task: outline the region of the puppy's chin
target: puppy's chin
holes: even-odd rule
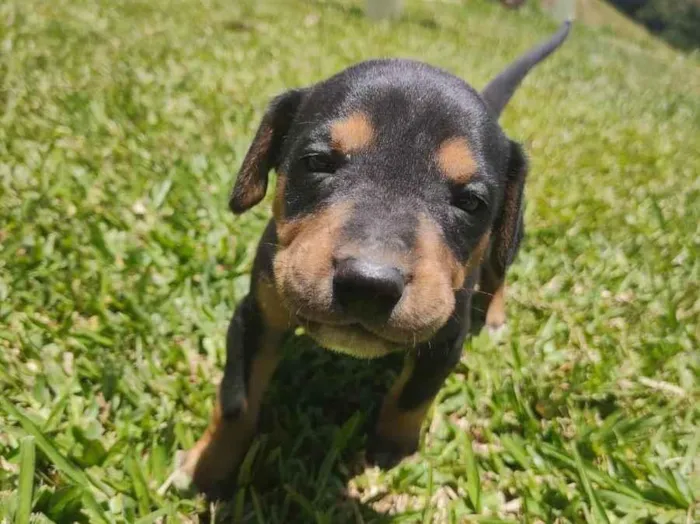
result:
[[[358,358],[369,359],[382,357],[394,352],[404,350],[406,346],[389,341],[371,333],[357,325],[331,325],[314,322],[309,322],[306,326],[307,333],[321,346],[330,350],[349,355]]]

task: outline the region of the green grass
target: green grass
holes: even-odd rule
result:
[[[242,488],[231,502],[208,508],[199,497],[159,488],[171,473],[175,451],[189,447],[205,427],[223,362],[225,328],[235,305],[245,294],[255,242],[270,211],[266,204],[236,220],[226,209],[227,193],[268,98],[286,88],[314,82],[360,60],[378,56],[411,56],[447,68],[480,87],[518,53],[554,30],[554,24],[532,8],[507,13],[490,2],[409,2],[403,22],[373,25],[361,17],[361,2],[246,2],[163,0],[11,0],[0,3],[0,522],[11,522],[31,504],[32,522],[189,522],[205,511],[251,523],[321,522],[697,522],[700,518],[700,353],[700,70],[696,61],[649,42],[632,44],[608,32],[578,26],[564,48],[531,75],[503,117],[510,136],[525,143],[533,162],[527,197],[528,237],[510,277],[509,331],[497,342],[483,335],[466,345],[462,364],[442,388],[418,454],[388,472],[361,468],[367,413],[390,379],[390,367],[338,357],[297,338],[291,344],[263,409],[261,433],[241,474]]]

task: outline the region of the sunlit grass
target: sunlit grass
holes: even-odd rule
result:
[[[266,204],[235,220],[227,210],[226,197],[267,99],[286,88],[312,83],[362,59],[379,56],[412,56],[449,69],[479,87],[521,51],[550,33],[556,25],[533,9],[508,13],[490,2],[409,2],[403,22],[373,25],[362,17],[362,2],[32,1],[13,0],[0,4],[0,472],[0,522],[22,512],[29,492],[35,522],[196,520],[204,501],[173,490],[157,492],[172,470],[175,451],[189,447],[206,425],[223,362],[225,327],[236,303],[245,295],[255,243],[270,212]],[[264,408],[260,438],[254,446],[236,499],[215,509],[221,520],[237,515],[245,522],[467,522],[485,518],[517,522],[697,522],[700,485],[698,386],[700,322],[700,69],[691,59],[578,26],[566,46],[531,75],[503,117],[508,134],[525,144],[533,164],[527,188],[527,240],[510,277],[509,331],[497,342],[483,335],[467,344],[462,364],[441,390],[419,454],[386,473],[357,467],[364,445],[364,424],[389,378],[381,363],[359,362],[325,353],[303,339],[293,340]],[[36,449],[32,486],[19,466],[32,463],[29,448]]]

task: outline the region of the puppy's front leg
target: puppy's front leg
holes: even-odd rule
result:
[[[229,479],[244,458],[255,432],[263,395],[280,359],[279,347],[285,335],[284,331],[272,327],[265,322],[258,303],[252,295],[248,295],[239,305],[230,323],[227,338],[227,361],[209,426],[203,435],[187,453],[182,468],[192,479],[198,490],[211,493],[223,482]]]
[[[488,260],[482,269],[480,284],[479,302],[483,311],[482,316],[485,312],[484,322],[489,332],[496,333],[503,328],[506,322],[505,301],[505,268],[500,268]]]
[[[383,401],[375,429],[369,440],[367,454],[369,462],[376,464],[383,468],[393,467],[404,457],[416,451],[418,447],[421,427],[427,413],[444,381],[460,359],[465,334],[461,333],[449,341],[441,342],[433,341],[429,344],[422,345],[407,354],[402,371]]]

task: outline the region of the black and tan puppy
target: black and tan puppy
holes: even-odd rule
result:
[[[567,22],[551,39],[522,56],[479,93],[457,77],[423,63],[407,60],[375,60],[361,63],[311,87],[286,92],[272,101],[244,160],[229,202],[236,215],[259,203],[266,194],[269,170],[278,172],[273,216],[260,242],[253,269],[251,291],[239,305],[228,329],[226,367],[209,429],[186,455],[182,467],[200,490],[208,491],[237,470],[255,431],[261,399],[279,361],[281,343],[299,325],[323,347],[363,358],[376,358],[398,350],[406,353],[404,369],[384,400],[368,448],[368,458],[384,467],[417,450],[421,423],[441,385],[459,359],[469,326],[471,299],[477,284],[489,300],[485,323],[495,329],[504,323],[504,277],[523,237],[522,198],[527,169],[522,147],[507,138],[498,123],[498,116],[527,72],[562,44],[570,29]]]

